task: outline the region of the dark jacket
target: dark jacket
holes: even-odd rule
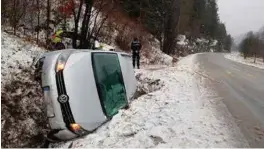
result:
[[[140,41],[136,40],[133,40],[131,44],[131,48],[133,52],[139,52],[141,48],[141,44]]]

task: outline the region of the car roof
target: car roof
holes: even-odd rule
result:
[[[131,55],[127,53],[123,52],[109,51],[99,50],[83,49],[66,49],[64,50],[60,50],[47,52],[41,55],[40,55],[34,59],[32,66],[35,66],[40,59],[46,57],[57,55],[62,53],[66,53],[70,52],[71,54],[74,53],[84,52],[99,53],[112,53],[121,54],[123,56],[127,56],[131,58]]]
[[[128,55],[128,56],[130,55],[124,52],[109,51],[99,50],[83,49],[66,49],[64,50],[60,50],[48,52],[44,53],[41,57],[55,55],[59,53],[69,53],[67,52],[76,53],[83,52],[87,52],[96,53],[94,52],[99,53],[115,53],[124,55]]]

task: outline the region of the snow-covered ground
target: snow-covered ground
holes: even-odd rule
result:
[[[151,37],[146,37],[149,39],[147,40],[150,47],[146,48],[145,51],[142,51],[141,54],[140,60],[143,65],[162,65],[171,66],[173,63],[173,57],[169,55],[168,55],[161,51],[160,46],[160,42],[156,39],[152,40],[154,39]],[[142,53],[147,53],[148,56],[146,56]]]
[[[254,59],[253,57],[249,57],[245,59],[244,58],[241,54],[237,52],[233,52],[233,53],[226,54],[225,57],[226,58],[240,63],[251,66],[256,67],[262,69],[264,69],[264,64],[263,59],[259,58],[256,59],[256,63],[254,63]]]
[[[68,147],[72,142],[74,147],[248,147],[248,143],[244,138],[231,115],[216,93],[206,86],[206,79],[196,73],[200,67],[195,62],[195,55],[181,58],[176,67],[167,66],[172,64],[172,57],[166,55],[159,50],[157,45],[153,45],[154,51],[150,57],[150,61],[158,62],[159,65],[145,66],[141,69],[136,71],[136,77],[138,81],[138,91],[140,93],[135,100],[131,103],[131,107],[127,110],[122,110],[110,121],[91,134],[81,139],[64,143],[52,144],[51,147]],[[33,80],[33,74],[30,66],[34,57],[36,57],[45,51],[45,50],[11,35],[2,32],[1,59],[2,78],[1,82],[2,86],[1,120],[2,136],[1,142],[3,147],[36,147],[40,145],[47,128],[41,90],[39,84]]]
[[[1,80],[1,84],[4,85],[12,80],[12,74],[15,73],[20,73],[24,69],[32,64],[34,58],[40,55],[45,52],[45,50],[36,46],[36,45],[24,41],[20,38],[10,35],[4,32],[1,32],[1,42],[2,40],[1,49],[1,74],[2,78]]]
[[[249,147],[248,143],[240,131],[230,113],[215,92],[210,89],[205,83],[208,80],[195,72],[199,70],[199,65],[195,61],[196,55],[191,55],[180,60],[176,67],[162,67],[160,68],[151,66],[150,69],[146,69],[136,70],[136,76],[139,82],[139,86],[150,89],[145,89],[145,94],[134,100],[128,110],[122,110],[110,121],[91,134],[83,138],[72,141],[56,144],[52,144],[51,147],[68,147],[71,143],[73,148],[85,147]]]

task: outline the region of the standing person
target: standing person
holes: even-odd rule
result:
[[[134,38],[131,44],[131,46],[133,57],[133,66],[135,69],[135,63],[137,60],[137,66],[139,70],[140,68],[140,51],[142,46],[141,45],[140,40],[139,42],[138,38]]]

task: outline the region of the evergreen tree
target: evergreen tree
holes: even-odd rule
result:
[[[243,53],[245,59],[249,56],[252,45],[252,41],[254,34],[253,36],[253,32],[249,32],[248,31],[247,36],[244,40],[243,39],[239,46],[240,52]]]
[[[227,35],[224,42],[224,49],[228,51],[229,52],[231,52],[231,48],[233,44],[233,40],[231,36],[232,35]]]

